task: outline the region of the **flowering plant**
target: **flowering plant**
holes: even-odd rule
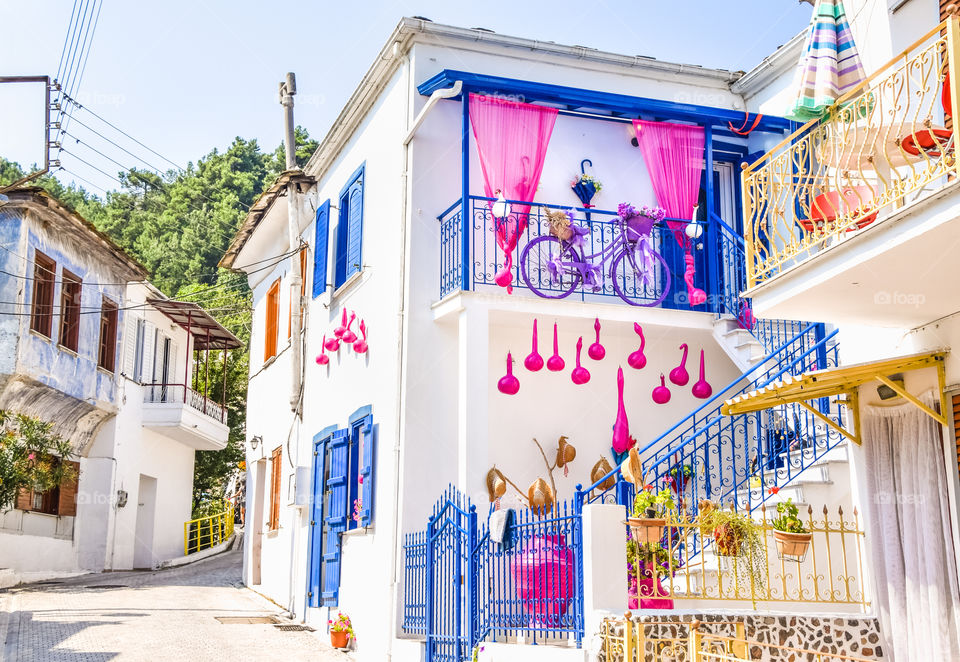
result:
[[[652,486],[645,486],[644,489],[637,493],[634,501],[633,516],[640,518],[644,517],[653,518],[664,517],[676,508],[672,493],[670,489],[666,488],[658,492],[654,492]]]
[[[350,638],[356,639],[355,637],[350,618],[345,614],[338,612],[337,618],[328,621],[331,632],[347,632]]]
[[[662,221],[666,214],[665,210],[659,207],[640,206],[639,210],[629,203],[620,203],[618,206],[618,216],[626,220],[639,216],[643,216],[657,222]]]
[[[44,492],[76,477],[76,472],[72,465],[65,461],[75,454],[69,442],[53,433],[53,425],[37,418],[0,409],[0,508],[5,508],[13,504],[17,494],[22,490],[31,490],[35,492]]]
[[[627,542],[627,558],[628,572],[632,585],[639,579],[655,576],[674,576],[679,564],[660,543],[639,543],[631,538]]]
[[[798,507],[792,502],[792,498],[788,498],[786,502],[777,503],[777,509],[778,517],[772,520],[772,526],[777,530],[789,533],[808,533],[798,515],[799,513]]]
[[[362,501],[362,497],[359,497],[354,500],[352,517],[353,521],[359,524],[361,517]]]
[[[589,174],[581,173],[574,178],[571,182],[571,188],[574,188],[581,184],[586,185],[590,185],[594,188],[594,193],[599,192],[602,188],[602,183],[595,177]]]

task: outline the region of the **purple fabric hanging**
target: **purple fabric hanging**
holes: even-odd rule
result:
[[[470,93],[469,113],[484,178],[485,196],[494,198],[498,189],[507,200],[532,201],[538,187],[550,138],[558,113],[557,109],[512,101],[500,98]],[[505,255],[505,264],[496,276],[496,282],[506,287],[511,292],[513,253],[520,235],[527,228],[530,205],[514,204],[508,217],[497,223],[496,241]]]

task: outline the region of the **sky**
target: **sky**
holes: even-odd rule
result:
[[[159,169],[194,161],[214,148],[222,150],[237,136],[257,139],[262,148],[271,150],[282,141],[282,114],[276,88],[287,70],[297,73],[296,122],[321,140],[402,16],[423,16],[439,23],[485,28],[504,34],[732,70],[748,70],[807,26],[812,7],[796,0],[677,0],[668,3],[649,0],[508,1],[398,0],[256,2],[252,0],[166,0],[156,3],[103,0],[76,100],[153,150],[147,151],[81,110],[75,110],[64,143],[60,181],[77,183],[97,194],[120,186],[112,177],[123,167],[144,164],[82,127],[81,121]],[[0,0],[0,75],[56,75],[75,0]],[[42,85],[0,85],[0,155],[25,165],[42,161]]]

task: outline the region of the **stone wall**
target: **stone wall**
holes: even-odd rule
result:
[[[819,616],[788,614],[756,614],[725,612],[721,613],[701,613],[633,615],[630,624],[636,645],[643,648],[643,654],[638,659],[668,662],[686,662],[691,621],[700,621],[699,632],[729,637],[743,637],[748,641],[772,646],[752,645],[745,651],[737,651],[749,660],[768,661],[791,659],[790,653],[773,647],[780,646],[812,650],[825,653],[842,654],[873,660],[884,660],[878,620],[874,617],[841,615]],[[598,658],[601,662],[624,662],[622,643],[626,622],[622,619],[608,622],[610,636],[605,642],[603,632],[598,635],[602,642]]]

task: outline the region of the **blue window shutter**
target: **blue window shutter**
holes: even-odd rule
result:
[[[341,533],[346,529],[348,484],[347,483],[349,430],[337,430],[329,441],[328,448],[330,468],[326,486],[330,496],[325,522],[327,529],[327,543],[323,554],[324,572],[324,582],[322,597],[323,605],[337,605],[340,580],[341,550]]]
[[[339,199],[338,220],[336,232],[335,271],[335,288],[340,287],[346,280],[347,276],[346,268],[347,262],[346,253],[348,218],[348,210],[347,197],[344,193]]]
[[[323,501],[325,488],[324,479],[324,472],[326,456],[325,440],[315,441],[314,448],[312,485],[312,500],[310,508],[310,515],[308,573],[308,603],[310,607],[320,607],[321,584],[322,545],[323,517]]]
[[[376,453],[375,449],[376,439],[371,415],[364,417],[360,432],[362,439],[362,455],[359,473],[363,480],[361,494],[360,526],[371,526],[373,522],[375,486],[375,479],[374,468]]]
[[[350,187],[348,193],[348,209],[349,213],[346,252],[346,273],[347,277],[361,270],[362,262],[362,236],[363,214],[363,173]]]
[[[328,198],[317,210],[315,221],[314,267],[313,278],[313,298],[325,293],[327,282],[327,267],[328,245],[330,201]]]

